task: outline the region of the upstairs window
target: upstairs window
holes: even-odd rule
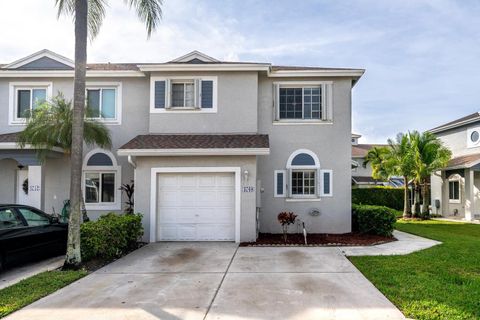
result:
[[[313,122],[328,121],[332,120],[331,95],[332,83],[314,82],[303,83],[289,82],[283,83],[274,83],[274,98],[275,112],[274,121],[279,122],[301,122],[308,121]]]
[[[46,101],[51,98],[51,93],[52,87],[51,83],[41,82],[34,82],[30,83],[26,82],[12,82],[10,85],[10,97],[9,102],[10,106],[9,119],[9,124],[24,124],[26,120],[36,108]]]
[[[195,88],[194,81],[174,81],[171,85],[171,93],[172,97],[171,99],[172,103],[171,106],[175,108],[176,107],[188,107],[193,108],[195,105]]]
[[[151,107],[150,109],[152,113],[171,112],[216,112],[217,96],[217,77],[203,77],[181,78],[177,77],[167,78],[152,77],[151,82]]]
[[[97,83],[99,84],[87,84],[86,93],[86,105],[89,109],[89,114],[86,116],[91,119],[95,119],[106,122],[113,122],[120,123],[121,113],[121,87],[119,83],[105,84]]]
[[[279,106],[279,119],[321,119],[321,86],[317,87],[289,88],[282,88],[281,86],[279,94],[280,99]]]

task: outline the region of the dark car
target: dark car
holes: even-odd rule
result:
[[[65,254],[66,248],[68,229],[68,224],[59,222],[58,218],[35,208],[23,205],[0,205],[0,269],[21,263],[47,257]]]

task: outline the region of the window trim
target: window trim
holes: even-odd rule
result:
[[[333,123],[333,81],[282,81],[273,83],[274,88],[273,93],[273,125],[284,124],[290,124],[294,125],[301,124],[318,124]],[[311,87],[312,86],[321,86],[321,102],[320,111],[322,115],[322,119],[280,119],[280,110],[279,106],[280,96],[280,87],[297,88]],[[302,109],[303,107],[303,90],[302,88]]]
[[[17,94],[18,90],[46,89],[46,99],[49,100],[52,98],[53,84],[52,82],[44,81],[26,82],[28,81],[22,81],[18,82],[9,82],[9,112],[8,125],[25,125],[27,120],[26,118],[17,118],[17,107],[16,103],[18,98],[17,99]]]
[[[87,173],[96,173],[100,174],[105,173],[114,173],[115,183],[114,189],[115,191],[114,197],[115,201],[111,202],[85,203],[85,208],[88,210],[121,210],[121,192],[120,188],[121,184],[121,166],[117,164],[116,158],[110,151],[98,148],[96,148],[88,152],[84,158],[84,164],[82,170],[82,193],[84,200],[86,196],[85,179]],[[90,157],[97,153],[103,153],[110,157],[113,165],[111,166],[90,166],[86,165]]]
[[[295,166],[291,168],[290,180],[290,198],[301,199],[305,199],[318,198],[318,168],[310,166],[310,168],[299,168],[299,166]],[[293,194],[292,190],[293,188],[293,172],[302,172],[302,189],[306,188],[305,187],[305,172],[312,173],[313,171],[314,175],[314,193],[312,194]]]
[[[154,76],[150,77],[150,113],[217,113],[218,89],[218,76],[200,76],[202,75],[194,76],[186,75],[184,76],[172,76],[168,77]],[[212,91],[213,96],[212,103],[212,108],[202,108],[201,105],[195,105],[192,107],[175,107],[169,106],[171,98],[171,88],[172,80],[194,81],[194,104],[201,104],[201,81],[204,80],[213,82]],[[165,81],[165,93],[166,99],[165,108],[155,108],[155,81]],[[199,93],[197,99],[197,92]]]
[[[321,169],[320,172],[320,178],[319,176],[320,182],[320,188],[321,186],[320,195],[322,197],[333,197],[333,170],[329,169]],[[324,173],[329,173],[329,187],[330,185],[329,193],[325,193],[324,190]]]
[[[456,204],[460,204],[462,200],[461,191],[461,179],[462,178],[453,176],[448,179],[448,195],[449,203]],[[450,182],[457,182],[458,184],[458,199],[451,199],[450,196]]]
[[[107,125],[122,125],[122,82],[86,82],[85,93],[85,106],[87,103],[87,90],[94,90],[111,89],[115,89],[115,95],[116,99],[115,104],[115,119],[107,119],[100,117],[90,118],[86,118],[86,120],[93,120],[101,122]],[[100,96],[100,105],[102,100]]]
[[[313,151],[306,149],[298,149],[291,153],[287,161],[286,166],[288,174],[287,178],[288,192],[287,199],[311,199],[320,197],[319,188],[321,187],[319,184],[319,173],[321,165],[317,155]],[[307,171],[315,170],[315,193],[311,195],[302,195],[292,194],[292,174],[293,170],[298,171]],[[292,165],[292,162],[296,156],[303,153],[307,154],[312,157],[315,163],[314,165]]]

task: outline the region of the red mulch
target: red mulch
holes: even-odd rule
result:
[[[395,241],[397,240],[392,237],[390,238],[381,236],[356,233],[348,233],[344,234],[307,234],[307,240],[308,246],[364,246],[375,245]],[[239,245],[242,246],[266,246],[305,245],[303,234],[288,234],[286,245],[283,239],[283,234],[260,233],[256,242],[244,242]]]

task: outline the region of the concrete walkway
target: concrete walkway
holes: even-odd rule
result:
[[[27,264],[7,270],[3,272],[0,272],[0,289],[7,287],[16,283],[22,280],[30,277],[45,271],[55,270],[62,266],[64,261],[64,256],[57,257],[51,258],[37,262]]]
[[[117,320],[130,319],[142,320],[165,319],[239,320],[278,319],[290,320],[327,319],[379,319],[405,319],[400,311],[373,286],[348,260],[337,247],[239,247],[231,243],[153,243],[44,298],[9,316],[9,320],[76,319],[113,319]]]
[[[396,230],[394,232],[394,236],[398,241],[391,242],[379,245],[373,246],[340,247],[339,248],[342,253],[347,256],[365,256],[388,255],[405,255],[417,251],[429,248],[442,243],[441,242],[425,238]]]

